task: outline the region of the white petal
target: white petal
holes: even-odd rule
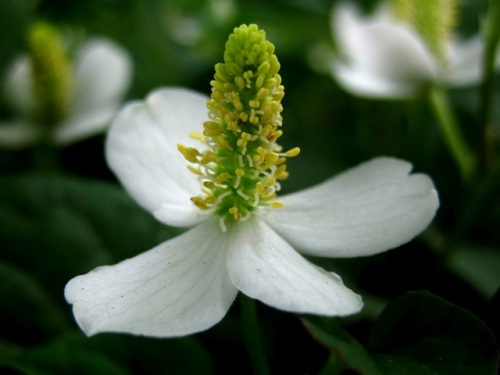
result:
[[[347,257],[370,255],[396,247],[411,240],[429,225],[439,205],[437,194],[429,177],[421,174],[409,174],[412,165],[404,161],[391,158],[376,158],[349,170],[316,186],[281,198],[284,206],[273,211],[266,219],[273,228],[295,247],[303,253],[322,256]]]
[[[5,78],[5,82],[2,88],[4,98],[19,115],[25,119],[30,118],[34,112],[35,103],[32,89],[31,67],[30,60],[26,54],[15,59],[6,74]]]
[[[131,103],[124,108],[113,122],[107,138],[106,151],[108,163],[130,194],[144,207],[153,213],[170,206],[179,207],[178,213],[186,216],[176,218],[189,226],[202,219],[200,210],[190,201],[190,197],[201,194],[200,185],[195,175],[187,169],[188,163],[177,149],[179,143],[198,148],[202,144],[188,136],[190,132],[202,132],[203,122],[208,119],[206,105],[208,98],[203,95],[185,89],[171,88],[155,91],[143,102]],[[167,219],[167,215],[158,216],[165,224],[176,225]]]
[[[119,108],[120,103],[130,84],[132,73],[132,61],[128,54],[121,48],[107,39],[92,39],[84,44],[80,50],[76,59],[75,76],[75,90],[71,110],[67,119],[60,125],[55,134],[55,139],[58,143],[65,144],[102,132],[106,129]]]
[[[54,141],[61,145],[65,145],[99,134],[104,133],[109,126],[111,121],[118,111],[120,107],[118,102],[106,107],[98,108],[93,108],[86,112],[77,114],[73,114],[56,128],[54,134]]]
[[[373,17],[362,17],[354,5],[346,3],[341,3],[333,8],[332,21],[332,27],[339,46],[343,61],[334,63],[332,67],[333,72],[346,89],[358,94],[379,97],[392,97],[396,98],[409,92],[414,95],[427,83],[436,79],[438,68],[434,59],[416,33],[408,27],[392,20],[387,7],[381,7]],[[365,79],[369,81],[364,84]]]
[[[450,65],[445,80],[449,85],[456,86],[462,86],[471,85],[479,83],[482,77],[482,61],[484,50],[484,43],[478,35],[465,41],[452,40],[449,44],[449,63]]]
[[[132,64],[131,59],[127,53],[120,47],[108,40],[102,39],[92,39],[84,44],[80,50],[76,58],[75,77],[75,94],[72,112],[76,114],[80,114],[96,108],[107,107],[109,104],[118,102],[125,93],[129,86],[131,80],[132,70]]]
[[[219,322],[227,312],[237,293],[229,278],[224,261],[227,240],[221,232],[216,219],[206,222],[175,238],[163,243],[151,250],[113,266],[100,267],[89,273],[72,279],[66,286],[65,295],[68,302],[72,304],[75,317],[82,330],[89,336],[101,332],[119,332],[158,337],[169,337],[187,335],[207,329]]]
[[[328,316],[340,316],[352,314],[358,312],[362,306],[361,298],[345,286],[339,276],[333,273],[329,273],[307,261],[265,223],[257,219],[234,226],[227,258],[227,265],[230,276],[235,286],[247,295],[282,310],[300,313],[310,313]]]
[[[213,210],[207,210],[193,209],[192,205],[178,204],[163,204],[159,209],[153,212],[154,216],[160,221],[176,227],[187,227],[204,220],[209,216],[213,215]]]
[[[385,77],[381,75],[375,74],[371,71],[366,71],[356,66],[338,61],[335,61],[332,66],[332,73],[340,85],[347,91],[354,95],[374,98],[397,99],[408,99],[417,96],[426,85],[421,82],[411,82],[400,80]]]

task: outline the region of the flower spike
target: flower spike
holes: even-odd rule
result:
[[[67,115],[70,107],[70,101],[72,86],[71,66],[67,55],[64,49],[62,38],[54,27],[47,23],[39,22],[33,25],[30,30],[28,36],[28,42],[29,56],[32,64],[33,90],[36,105],[35,112],[36,119],[42,126],[53,127]]]
[[[258,206],[263,205],[280,208],[282,204],[274,200],[280,188],[278,180],[286,179],[288,175],[285,163],[287,157],[297,156],[301,150],[296,147],[284,153],[276,142],[283,132],[279,129],[282,123],[282,109],[281,100],[285,94],[279,73],[280,65],[274,52],[275,48],[273,44],[266,40],[266,33],[253,24],[237,27],[229,37],[224,55],[224,62],[216,65],[214,78],[211,82],[212,90],[211,98],[207,104],[210,120],[203,123],[203,135],[197,134],[193,136],[205,144],[206,150],[202,151],[179,144],[178,149],[188,162],[199,165],[189,169],[201,177],[204,195],[192,197],[192,202],[201,210],[214,209],[217,215],[221,217],[221,225],[225,230],[225,219],[246,221]]]

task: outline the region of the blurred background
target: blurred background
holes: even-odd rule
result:
[[[282,184],[284,194],[308,187],[363,161],[383,154],[411,161],[415,170],[433,177],[442,204],[432,225],[414,241],[394,250],[368,258],[312,260],[326,269],[338,271],[346,284],[364,297],[366,306],[362,313],[340,322],[361,344],[366,340],[375,319],[388,302],[410,290],[426,290],[476,315],[498,336],[500,265],[500,170],[498,162],[468,183],[463,182],[443,140],[427,98],[377,101],[355,97],[341,89],[317,57],[318,46],[335,49],[330,24],[332,0],[0,0],[0,82],[4,82],[15,57],[26,52],[26,34],[34,21],[47,20],[67,38],[77,41],[96,36],[109,38],[129,53],[133,64],[132,82],[122,101],[141,99],[157,87],[184,86],[209,95],[214,64],[222,61],[225,41],[235,26],[256,22],[276,48],[285,90],[282,147],[301,147],[301,155],[288,161],[289,179]],[[103,149],[105,134],[98,134],[68,145],[39,145],[0,149],[0,372],[7,374],[233,374],[253,373],[243,339],[239,307],[236,302],[225,319],[211,330],[186,338],[162,340],[104,333],[89,339],[80,332],[62,293],[67,281],[100,265],[109,264],[136,255],[179,233],[178,229],[165,227],[138,206],[124,192],[106,165]],[[264,350],[274,373],[319,374],[330,352],[308,333],[299,317],[257,304],[264,335]],[[473,149],[478,148],[475,124],[479,115],[478,86],[447,92],[463,133]],[[464,36],[476,34],[489,5],[487,0],[461,1],[459,31]],[[16,114],[8,104],[9,91],[3,90],[0,99],[0,119],[12,119]],[[494,121],[496,138],[500,132],[499,84],[497,75]],[[374,8],[376,1],[358,2],[367,12]],[[39,163],[40,154],[50,154],[51,163]]]

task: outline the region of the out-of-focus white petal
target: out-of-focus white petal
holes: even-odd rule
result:
[[[132,72],[132,62],[130,56],[121,48],[110,41],[103,39],[92,39],[83,45],[76,58],[74,95],[70,112],[67,119],[55,130],[55,141],[62,144],[73,142],[104,131],[118,110],[122,99],[131,82]]]
[[[225,266],[225,252],[228,240],[221,232],[216,220],[209,220],[185,233],[133,258],[124,261],[113,266],[100,267],[86,274],[73,279],[66,285],[65,294],[67,301],[73,305],[73,311],[79,325],[88,336],[101,332],[119,332],[158,337],[172,337],[190,334],[208,329],[223,318],[237,294],[237,289],[232,285]]]
[[[27,55],[23,55],[16,58],[5,75],[5,81],[2,89],[4,98],[21,117],[28,119],[33,115],[35,108],[35,102],[32,89],[31,66],[30,61]]]
[[[18,121],[0,121],[0,146],[13,149],[31,146],[41,139],[42,135],[38,127],[34,124],[28,122]]]
[[[386,77],[374,74],[370,71],[365,71],[351,64],[336,61],[332,67],[334,76],[340,85],[352,94],[365,97],[387,99],[399,98],[399,99],[416,97],[425,86],[424,82],[389,79]]]
[[[281,197],[284,206],[274,210],[265,219],[275,230],[301,252],[312,255],[338,257],[351,257],[369,255],[393,248],[409,241],[426,228],[434,216],[439,204],[438,198],[432,182],[426,175],[416,174],[410,175],[411,166],[408,162],[391,158],[378,158],[364,163],[318,185],[296,193]]]
[[[352,314],[358,312],[362,306],[361,298],[345,286],[339,276],[333,273],[329,273],[309,262],[300,255],[284,240],[264,222],[257,219],[235,225],[233,231],[227,255],[227,265],[231,279],[234,285],[244,293],[267,304],[282,310],[300,313],[310,313],[328,316],[340,316]]]
[[[448,53],[449,59],[449,66],[444,79],[447,84],[454,86],[462,86],[473,85],[479,83],[482,77],[482,61],[484,50],[484,44],[482,40],[479,36],[475,36],[465,41],[452,40],[449,44],[449,49]]]
[[[120,107],[118,102],[101,108],[93,108],[86,112],[80,113],[78,115],[73,114],[57,127],[54,132],[54,141],[61,145],[70,144],[68,143],[76,142],[85,138],[105,132],[114,116],[118,111]]]
[[[207,97],[186,89],[172,88],[155,91],[143,102],[135,102],[127,105],[114,120],[107,137],[106,152],[108,163],[126,189],[143,207],[153,212],[169,207],[177,207],[177,214],[186,216],[175,218],[189,226],[199,221],[200,210],[191,202],[190,197],[200,194],[200,186],[195,175],[187,169],[188,163],[177,149],[179,143],[193,147],[199,147],[200,143],[188,136],[190,132],[203,132],[203,122],[208,119],[206,105]],[[157,217],[170,226],[176,224],[165,219],[166,215],[160,215]]]
[[[92,39],[85,43],[80,50],[76,58],[75,75],[75,89],[72,113],[78,115],[93,109],[99,109],[114,104],[120,100],[128,88],[131,80],[132,72],[132,64],[131,59],[127,53],[121,48],[110,41],[103,39]]]
[[[343,2],[333,7],[332,26],[340,51],[339,61],[332,63],[333,74],[339,78],[339,82],[348,90],[361,95],[381,97],[390,97],[413,96],[425,85],[436,79],[438,72],[438,65],[422,41],[412,29],[402,24],[393,21],[387,8],[381,7],[376,14],[371,17],[362,17],[354,5]]]

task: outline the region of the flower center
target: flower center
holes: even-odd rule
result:
[[[412,25],[424,40],[430,50],[442,63],[446,63],[447,56],[447,52],[446,48],[452,32],[456,26],[457,16],[457,7],[456,0],[393,0],[393,8],[396,18]]]
[[[35,112],[34,114],[36,122],[49,128],[53,128],[66,116],[70,106],[72,84],[70,63],[66,54],[61,38],[56,29],[47,23],[39,22],[33,25],[29,31],[28,38],[28,48],[32,69],[33,90],[35,102]]]
[[[201,141],[205,146],[203,151],[179,144],[178,149],[191,164],[187,167],[200,178],[202,186],[202,194],[191,198],[192,202],[202,210],[214,209],[215,214],[221,217],[221,226],[224,231],[227,223],[248,220],[258,206],[280,207],[282,203],[276,200],[280,185],[279,181],[287,178],[286,158],[298,155],[300,150],[296,147],[284,153],[276,141],[281,136],[282,110],[281,100],[284,95],[284,88],[281,84],[281,78],[278,73],[280,66],[274,51],[274,45],[266,40],[265,32],[253,24],[237,27],[229,37],[224,55],[224,62],[216,65],[214,78],[211,82],[212,90],[211,98],[207,104],[210,120],[205,122],[203,134],[192,133],[191,136]]]

